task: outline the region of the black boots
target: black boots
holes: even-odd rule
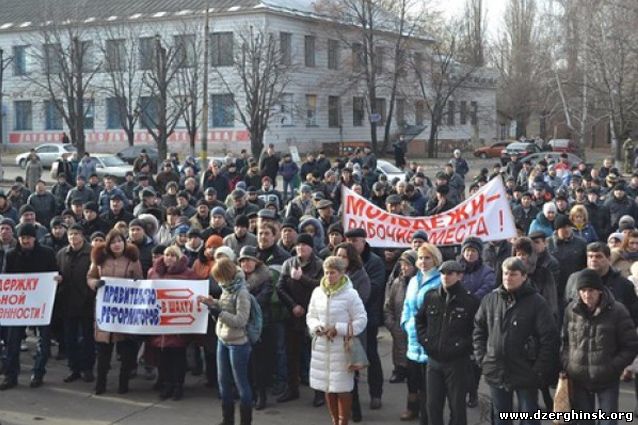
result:
[[[130,374],[125,372],[121,371],[119,377],[118,394],[124,394],[128,393],[129,389],[129,380]]]
[[[223,420],[219,425],[234,425],[235,423],[234,415],[235,409],[234,403],[230,403],[232,404],[222,404],[222,408]]]
[[[257,397],[255,403],[255,409],[258,410],[262,410],[266,407],[267,401],[266,390],[265,388],[261,388],[255,393],[257,393]]]
[[[105,393],[106,389],[106,383],[108,370],[103,371],[99,370],[98,369],[97,376],[97,377],[95,389],[95,394],[98,395]]]
[[[252,423],[252,407],[251,405],[243,406],[245,405],[240,405],[240,425],[251,425]]]

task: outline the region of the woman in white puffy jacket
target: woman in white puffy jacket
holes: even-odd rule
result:
[[[325,392],[326,403],[334,425],[347,425],[350,417],[352,404],[352,392],[354,385],[354,373],[348,369],[349,355],[346,351],[344,342],[348,335],[349,323],[352,327],[351,335],[357,335],[365,329],[367,322],[367,317],[364,305],[349,278],[345,276],[346,264],[341,258],[330,256],[323,263],[324,275],[319,286],[313,291],[308,309],[306,321],[313,340],[310,369],[310,385],[313,389]]]

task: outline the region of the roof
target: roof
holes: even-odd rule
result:
[[[248,9],[269,9],[310,15],[315,13],[314,0],[158,0],[3,0],[0,9],[0,32],[4,32],[27,29],[57,20],[62,22],[68,20],[87,23],[110,22],[117,21],[167,18],[171,16],[180,17],[203,13],[208,5],[212,13],[233,12],[244,12]]]

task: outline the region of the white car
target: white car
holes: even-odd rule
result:
[[[99,153],[91,154],[91,157],[95,158],[98,162],[96,169],[97,175],[101,178],[107,175],[115,176],[119,180],[123,180],[128,171],[133,171],[133,166],[125,162],[117,156],[113,154]],[[55,179],[57,175],[57,161],[52,165],[50,174],[52,179]]]
[[[383,174],[387,177],[388,182],[392,182],[393,178],[399,178],[399,180],[404,181],[406,180],[406,173],[391,163],[385,160],[379,159],[377,161],[377,171]]]
[[[36,153],[40,159],[43,167],[51,167],[62,155],[69,156],[74,152],[76,152],[76,148],[69,144],[59,144],[49,143],[40,145],[35,148]],[[16,156],[16,164],[22,168],[26,167],[27,162],[30,152],[26,152]]]

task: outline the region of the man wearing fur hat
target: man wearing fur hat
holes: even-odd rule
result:
[[[561,357],[562,373],[570,379],[570,398],[572,402],[572,409],[576,411],[593,412],[597,408],[608,414],[618,411],[619,389],[619,379],[625,368],[631,364],[638,351],[638,337],[633,320],[623,304],[615,300],[610,290],[604,284],[598,273],[590,269],[585,269],[576,276],[574,288],[578,295],[566,308],[562,334]],[[613,424],[618,421],[600,420],[599,424]],[[594,421],[582,421],[581,423],[594,423]]]

